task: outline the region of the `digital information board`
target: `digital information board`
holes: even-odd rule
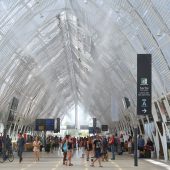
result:
[[[101,128],[102,131],[108,131],[108,125],[102,125]]]
[[[36,119],[35,124],[35,131],[53,131],[54,130],[54,126],[55,122],[54,119]]]

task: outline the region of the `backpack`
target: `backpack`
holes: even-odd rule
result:
[[[67,152],[68,147],[67,149],[67,143],[65,142],[62,146],[62,152]]]

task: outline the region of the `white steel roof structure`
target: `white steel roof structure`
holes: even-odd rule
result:
[[[128,124],[128,116],[130,120],[134,116],[124,112],[122,97],[128,97],[132,103],[129,112],[136,114],[136,91],[137,53],[151,53],[153,58],[153,102],[170,92],[170,0],[159,0],[0,0],[0,106],[0,120],[4,120],[12,97],[16,96],[19,100],[19,105],[17,111],[17,116],[20,117],[25,125],[31,123],[38,117],[49,117],[54,118],[64,116],[70,108],[76,104],[83,105],[88,112],[97,118],[102,123],[107,124],[111,127],[114,127],[111,109],[114,100],[115,113],[120,115],[120,127],[123,123]]]

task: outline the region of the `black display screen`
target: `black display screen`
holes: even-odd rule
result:
[[[101,129],[103,130],[101,131],[108,131],[108,125],[102,125]]]
[[[36,119],[35,124],[35,131],[53,131],[54,130],[54,126],[55,122],[54,119]]]

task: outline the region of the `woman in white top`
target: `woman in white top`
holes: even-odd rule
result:
[[[41,143],[38,138],[39,137],[36,137],[33,143],[33,151],[35,156],[35,160],[38,161],[39,161],[40,153],[40,147]]]
[[[132,138],[133,137],[129,136],[128,143],[128,153],[131,154],[132,152]]]

